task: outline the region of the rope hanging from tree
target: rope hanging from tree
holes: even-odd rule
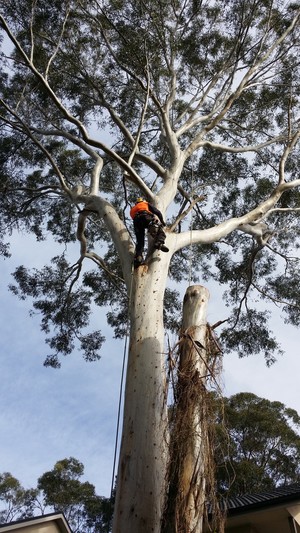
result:
[[[116,466],[117,456],[119,437],[120,427],[121,409],[123,393],[124,385],[124,380],[126,364],[127,349],[128,341],[130,331],[130,327],[129,312],[127,318],[127,324],[126,329],[124,346],[122,364],[120,383],[119,389],[118,408],[116,429],[116,433],[114,447],[114,452],[111,483],[110,497],[110,501],[112,501],[113,494],[114,484],[116,473]],[[133,272],[131,275],[130,289],[129,293],[128,304],[130,305],[132,290],[132,286]],[[108,533],[110,532],[110,527],[109,522],[107,532]]]
[[[130,167],[137,151],[143,126],[148,105],[150,90],[150,78],[149,73],[148,62],[147,60],[146,71],[147,79],[146,96],[141,116],[137,133],[133,145],[132,151],[128,159],[128,164]],[[125,211],[129,203],[128,200],[126,186],[126,179],[129,175],[128,171],[124,171],[123,176],[123,184],[125,199],[125,205],[123,211],[124,219],[125,221]]]
[[[123,391],[127,351],[128,337],[129,337],[130,321],[128,315],[127,322],[127,327],[125,337],[122,366],[120,384],[119,392],[118,409],[116,432],[112,473],[111,487],[110,498],[112,498],[115,477],[117,453],[119,437],[121,410]],[[128,159],[128,165],[131,166],[139,144],[141,133],[145,118],[145,116],[148,105],[150,90],[150,79],[148,65],[148,60],[146,67],[147,82],[146,97],[142,112],[138,129],[131,153]],[[125,221],[125,211],[128,205],[128,200],[126,186],[126,178],[130,175],[126,170],[123,175],[123,184],[125,199],[125,206],[123,210],[124,218]],[[128,301],[130,306],[132,288],[132,275],[131,280]]]
[[[115,441],[114,448],[114,456],[113,463],[111,484],[110,499],[112,499],[114,483],[116,471],[116,463],[119,437],[120,425],[121,409],[123,393],[124,385],[124,381],[126,362],[127,350],[128,340],[130,332],[130,327],[129,310],[128,312],[124,346],[122,364],[120,383],[119,390],[118,409],[117,420]],[[130,288],[128,300],[128,305],[130,305],[132,292],[132,287],[133,273],[132,271],[131,277]]]
[[[191,285],[192,281],[193,259],[193,244],[192,240],[193,222],[193,207],[190,211],[190,238],[189,259],[189,276],[188,280],[189,286]],[[191,195],[191,202],[193,202],[194,194],[194,172],[193,163],[192,161],[191,178],[191,190],[192,188]]]
[[[116,433],[114,449],[114,455],[112,473],[110,499],[112,499],[114,483],[116,467],[117,451],[118,447],[119,435],[120,424],[121,408],[123,391],[124,381],[125,367],[127,351],[127,344],[128,334],[126,334],[125,337],[122,366],[120,384],[119,394],[118,407],[117,422],[116,429]]]

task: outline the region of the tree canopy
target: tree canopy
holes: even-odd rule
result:
[[[236,394],[220,402],[217,429],[217,440],[216,455],[217,477],[220,492],[226,496],[236,496],[258,492],[262,492],[279,486],[299,482],[300,437],[299,433],[300,425],[299,414],[278,401],[272,401],[258,397],[254,394],[245,392]]]
[[[1,252],[6,256],[10,253],[7,239],[13,230],[33,233],[39,242],[50,234],[62,246],[80,240],[80,254],[77,262],[71,264],[65,249],[40,271],[30,271],[22,265],[14,273],[16,283],[11,289],[21,298],[32,297],[51,351],[46,360],[47,365],[60,366],[59,354],[67,355],[77,346],[81,347],[87,360],[96,359],[104,339],[101,331],[91,332],[88,327],[92,305],[108,307],[107,318],[117,336],[123,335],[127,316],[133,246],[127,207],[134,198],[142,194],[168,215],[169,278],[176,283],[192,274],[193,279],[212,280],[223,287],[224,298],[231,311],[223,319],[222,347],[229,350],[236,349],[243,355],[261,351],[270,363],[280,348],[268,326],[269,301],[280,307],[285,320],[298,327],[300,306],[298,290],[300,271],[297,251],[299,244],[299,7],[297,3],[268,0],[191,1],[151,0],[31,1],[9,0],[0,7],[0,24],[2,41],[0,86]],[[165,327],[177,328],[177,291],[166,290]],[[87,259],[96,268],[87,270],[83,265]],[[192,244],[192,256],[184,250]]]

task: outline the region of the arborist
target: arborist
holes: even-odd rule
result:
[[[164,252],[168,252],[169,250],[165,245],[166,234],[162,228],[166,225],[163,218],[162,214],[159,210],[142,198],[141,197],[136,200],[135,204],[130,211],[130,215],[133,220],[135,234],[136,236],[136,248],[134,262],[135,269],[136,268],[143,263],[143,256],[145,240],[145,231],[147,228],[149,233],[154,239],[154,247]]]

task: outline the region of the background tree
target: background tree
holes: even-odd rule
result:
[[[9,473],[6,472],[0,475],[0,523],[3,524],[18,519],[26,518],[34,515],[35,500],[37,493],[37,489],[24,489],[18,480]]]
[[[96,495],[94,485],[80,480],[84,473],[84,468],[83,463],[72,457],[58,461],[52,470],[44,473],[38,480],[38,488],[42,495],[44,505],[51,508],[55,511],[62,511],[66,517],[74,533],[78,532],[105,533],[110,530],[111,514],[111,502],[105,498]]]
[[[166,286],[169,278],[177,283],[191,276],[215,280],[221,287],[232,314],[216,318],[224,324],[221,336],[224,349],[237,349],[244,355],[261,352],[271,364],[279,347],[267,324],[269,301],[279,305],[287,321],[299,326],[299,259],[294,251],[299,246],[299,53],[299,5],[292,2],[245,0],[220,1],[76,0],[48,3],[43,0],[8,0],[0,9],[3,46],[0,81],[1,129],[0,153],[1,177],[1,237],[16,229],[34,233],[38,241],[46,238],[50,233],[62,249],[44,269],[31,272],[23,265],[13,273],[17,284],[11,288],[21,298],[32,297],[34,310],[41,313],[41,324],[51,351],[44,364],[58,367],[60,354],[69,355],[79,344],[87,361],[98,358],[104,336],[88,329],[92,304],[110,307],[107,317],[117,336],[123,336],[130,318],[130,346],[126,388],[123,430],[114,530],[159,531],[165,492],[165,475],[168,459],[164,327],[173,329],[178,324],[173,315],[178,309],[177,293]],[[136,195],[143,195],[161,210],[168,222],[167,239],[170,254],[150,253],[144,266],[132,273],[133,245],[129,228],[127,207]],[[79,239],[81,252],[77,262],[69,264],[66,245]],[[9,252],[5,238],[0,251],[6,256]],[[193,258],[184,249],[193,244]],[[86,270],[86,259],[95,269]]]
[[[299,434],[300,418],[296,411],[286,407],[282,403],[261,398],[251,393],[239,393],[228,398],[219,403],[219,424],[217,428],[217,452],[216,457],[219,491],[227,496],[236,496],[268,490],[283,485],[299,482],[300,465],[300,438]]]
[[[110,530],[112,517],[112,500],[96,495],[94,486],[88,482],[83,482],[79,480],[84,474],[84,467],[82,463],[71,456],[57,462],[51,471],[45,472],[38,480],[36,489],[24,489],[18,480],[8,473],[0,474],[0,523],[6,523],[52,512],[63,512],[67,519],[74,533],[106,533]]]

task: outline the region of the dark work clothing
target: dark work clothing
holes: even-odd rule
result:
[[[156,208],[150,204],[148,204],[149,210],[158,217],[162,225],[165,226],[165,223],[161,212]]]
[[[165,240],[165,234],[162,228],[165,225],[163,217],[160,211],[152,205],[148,203],[148,207],[149,211],[140,211],[135,215],[133,219],[134,229],[136,237],[136,256],[139,256],[143,254],[145,242],[145,230],[148,229],[149,225],[153,223],[155,219],[154,214],[159,218],[160,222],[155,230],[155,238],[154,235],[154,231],[151,233],[155,239],[156,242],[163,244]]]
[[[136,216],[133,221],[134,225],[134,229],[136,237],[137,242],[136,243],[136,255],[142,255],[144,250],[145,240],[145,231],[153,220],[153,215],[152,215],[148,213],[144,213],[146,214],[141,214]]]

